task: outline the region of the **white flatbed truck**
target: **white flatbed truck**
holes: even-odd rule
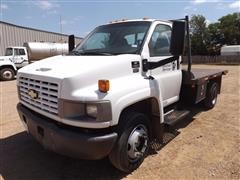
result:
[[[217,70],[191,69],[191,54],[188,53],[189,59],[188,70],[181,69],[181,57],[183,50],[186,29],[189,37],[188,18],[170,21],[153,20],[147,19],[120,21],[100,26],[93,31],[74,49],[67,55],[61,55],[45,59],[20,69],[17,76],[17,84],[20,103],[17,106],[18,112],[29,133],[41,144],[46,148],[60,154],[83,159],[100,159],[108,156],[112,164],[121,171],[131,172],[140,166],[147,154],[150,141],[157,139],[160,143],[163,139],[164,124],[172,124],[185,117],[190,111],[184,105],[202,102],[208,110],[214,107],[217,100],[217,96],[220,92],[222,75],[228,71]],[[188,37],[188,52],[190,52],[189,38]]]

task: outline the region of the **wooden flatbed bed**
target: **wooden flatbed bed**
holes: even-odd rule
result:
[[[221,77],[222,75],[226,75],[228,72],[227,70],[211,69],[202,69],[196,68],[198,69],[192,69],[190,75],[189,74],[186,70],[183,70],[183,84],[192,84],[190,85],[198,84],[202,84],[204,82],[214,78]]]
[[[209,69],[192,69],[190,73],[186,70],[182,70],[183,75],[182,80],[181,99],[185,102],[190,103],[194,103],[194,104],[198,103],[204,99],[205,99],[208,90],[213,82],[217,82],[217,93],[220,94],[221,87],[222,75],[226,75],[228,72],[227,70]]]

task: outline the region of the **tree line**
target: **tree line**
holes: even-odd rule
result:
[[[192,53],[194,55],[219,55],[220,53],[220,48],[224,45],[240,45],[240,13],[232,13],[234,14],[229,14],[218,19],[217,23],[212,23],[208,25],[205,17],[201,15],[193,15],[190,20],[191,43]]]

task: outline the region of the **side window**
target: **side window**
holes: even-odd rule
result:
[[[16,56],[20,55],[19,50],[20,49],[14,49],[14,56]]]
[[[5,56],[12,56],[13,54],[13,49],[11,48],[7,48],[5,54]]]
[[[25,53],[24,49],[19,49],[19,54],[21,55],[25,55]]]
[[[151,57],[158,56],[165,56],[170,55],[169,48],[170,48],[171,32],[171,27],[166,25],[160,24],[162,25],[157,25],[153,33],[149,43],[149,49],[150,55]]]

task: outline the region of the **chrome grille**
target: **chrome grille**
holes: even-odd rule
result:
[[[29,78],[24,77],[20,77],[19,80],[19,91],[20,98],[21,100],[29,105],[54,115],[58,115],[58,84]],[[37,98],[32,98],[29,94],[30,91],[34,91],[37,95]]]

